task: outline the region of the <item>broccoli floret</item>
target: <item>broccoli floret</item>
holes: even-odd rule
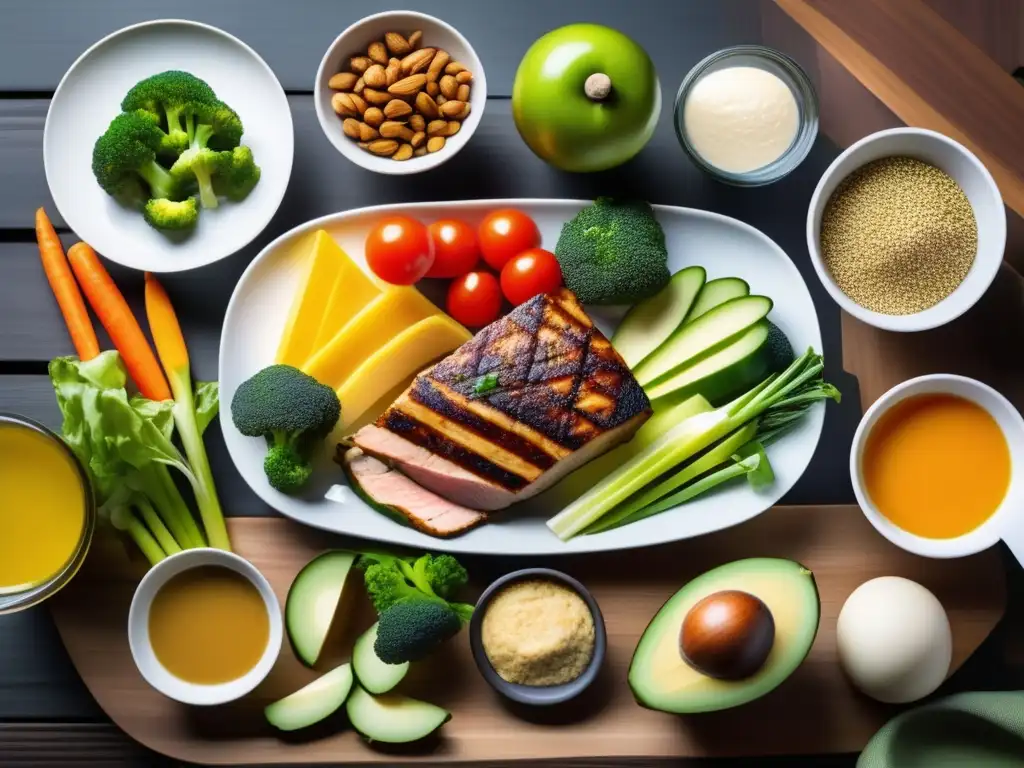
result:
[[[374,650],[380,660],[389,664],[397,664],[422,659],[442,643],[458,633],[462,625],[460,617],[443,602],[428,600],[404,600],[393,605],[380,615]]]
[[[187,133],[190,139],[189,147],[180,155],[171,168],[171,173],[179,183],[197,182],[202,205],[206,208],[214,208],[218,206],[217,194],[212,183],[219,175],[232,173],[233,153],[219,150],[230,150],[238,146],[242,133],[241,121],[235,112],[221,102],[213,104],[202,104],[186,117]],[[238,190],[233,183],[228,185],[236,194],[241,192],[248,178],[243,167]],[[244,155],[241,159],[244,166]]]
[[[341,406],[335,391],[292,366],[278,364],[265,368],[241,384],[235,392],[231,405],[232,420],[242,434],[249,436],[265,436],[270,451],[264,464],[268,479],[274,487],[286,493],[295,492],[311,473],[310,459],[318,442],[323,440],[334,428],[340,418]]]
[[[213,178],[214,191],[225,196],[232,201],[237,202],[244,200],[260,180],[261,169],[256,165],[250,148],[246,146],[238,146],[231,150],[229,158],[222,172]]]
[[[160,153],[175,157],[189,147],[190,137],[185,128],[185,121],[193,115],[200,105],[217,104],[216,95],[206,82],[186,72],[172,70],[156,74],[137,83],[122,100],[122,111],[142,110],[151,115],[157,125],[165,131],[161,143]]]
[[[442,598],[447,599],[459,589],[465,586],[468,580],[468,574],[466,570],[453,556],[445,554],[433,555],[428,554],[418,559],[414,565],[414,573],[428,583],[434,594]]]
[[[180,199],[181,188],[171,175],[156,160],[156,154],[160,149],[163,133],[148,116],[140,112],[127,112],[117,116],[94,146],[92,168],[95,177],[102,188],[110,195],[127,205],[140,208],[150,198]]]
[[[218,198],[213,186],[213,179],[225,170],[229,163],[229,153],[217,152],[209,148],[189,149],[182,153],[171,167],[170,173],[177,183],[183,186],[193,183],[197,183],[201,203],[204,208],[217,208]]]
[[[451,555],[435,555],[425,554],[417,558],[406,558],[380,553],[364,553],[357,565],[365,571],[364,580],[368,595],[378,613],[382,613],[397,603],[409,600],[431,600],[445,604],[465,621],[469,620],[473,611],[472,605],[447,601],[455,591],[468,581],[468,575],[462,565]]]
[[[667,284],[670,278],[664,234],[649,205],[641,201],[618,201],[608,198],[600,198],[563,225],[555,253],[561,267],[565,284],[583,303],[600,304],[628,304],[653,295]]]
[[[220,151],[230,150],[239,145],[244,131],[242,121],[236,112],[220,100],[201,104],[194,111],[186,115],[186,131],[192,148],[207,147]]]
[[[162,230],[190,230],[196,225],[199,210],[195,198],[188,198],[183,201],[174,201],[163,198],[156,198],[148,201],[145,205],[143,211],[144,218],[152,227]]]

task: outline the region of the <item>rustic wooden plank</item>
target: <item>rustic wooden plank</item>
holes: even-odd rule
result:
[[[316,70],[327,47],[344,28],[365,15],[388,9],[348,0],[296,0],[286,3],[263,3],[257,8],[247,0],[177,0],[172,9],[133,0],[37,0],[6,4],[0,31],[0,91],[52,90],[79,54],[105,35],[129,24],[170,16],[213,24],[241,38],[265,58],[288,90],[311,91]],[[758,17],[755,0],[675,0],[669,3],[647,0],[627,4],[617,0],[519,0],[515,2],[488,2],[484,13],[478,0],[411,0],[400,7],[432,14],[456,26],[475,48],[484,65],[492,94],[509,96],[516,67],[531,42],[549,30],[571,22],[587,21],[611,25],[634,37],[647,49],[660,73],[666,94],[673,94],[684,73],[701,57],[728,44],[758,41]]]
[[[925,0],[926,4],[955,27],[995,61],[1005,72],[1011,72],[1024,64],[1024,5],[1018,0],[986,0],[982,2],[972,2],[968,0]]]

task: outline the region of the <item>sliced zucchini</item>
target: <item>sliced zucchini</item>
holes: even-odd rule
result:
[[[312,667],[318,659],[337,610],[346,579],[357,557],[355,553],[343,550],[332,550],[317,556],[300,571],[290,587],[285,606],[285,623],[288,635],[296,655],[302,662]]]
[[[748,296],[750,292],[749,285],[742,279],[735,277],[728,277],[707,281],[685,320],[686,323],[690,323],[714,308],[733,299]]]
[[[645,388],[668,378],[676,372],[697,361],[700,357],[713,351],[765,317],[772,308],[772,300],[763,296],[747,296],[730,300],[709,311],[703,316],[679,329],[633,371],[638,381]]]
[[[356,640],[353,650],[352,661],[354,673],[359,682],[369,693],[380,694],[390,691],[405,677],[409,670],[411,663],[391,664],[386,663],[377,656],[374,647],[379,623],[375,623]]]
[[[694,266],[684,269],[674,274],[667,285],[655,295],[639,302],[630,309],[611,338],[612,344],[630,368],[634,368],[668,338],[683,322],[705,283],[706,273],[704,267]]]
[[[377,695],[370,694],[357,683],[346,701],[346,711],[353,727],[368,740],[389,743],[405,743],[417,741],[431,734],[451,718],[450,712],[432,704],[393,693]]]
[[[700,393],[713,405],[718,406],[727,402],[733,397],[746,391],[764,379],[769,372],[772,357],[769,344],[770,334],[770,325],[767,320],[761,320],[748,328],[724,347],[669,376],[660,382],[647,387],[646,391],[656,410],[672,403],[683,402],[696,393]]]
[[[264,711],[267,721],[279,731],[293,731],[312,726],[322,721],[340,709],[349,695],[353,684],[353,673],[351,665],[346,663],[327,673],[303,688],[288,696],[267,706]]]

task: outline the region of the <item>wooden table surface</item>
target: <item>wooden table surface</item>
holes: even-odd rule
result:
[[[43,127],[49,98],[67,67],[93,42],[124,25],[168,15],[210,23],[236,35],[256,49],[278,75],[289,96],[297,137],[291,184],[277,217],[251,247],[216,265],[189,274],[169,276],[165,283],[180,313],[198,378],[215,378],[221,318],[235,281],[262,246],[284,231],[311,218],[345,209],[391,202],[510,197],[591,198],[600,194],[631,195],[659,203],[703,208],[739,218],[761,229],[786,250],[805,276],[819,312],[829,376],[844,391],[844,405],[829,410],[825,432],[812,466],[784,502],[817,504],[853,502],[847,470],[847,452],[860,412],[856,381],[842,372],[841,315],[813,275],[803,240],[806,207],[819,175],[851,137],[852,127],[896,119],[770,1],[750,0],[410,0],[400,5],[436,15],[455,25],[473,43],[486,69],[491,97],[482,123],[467,149],[441,169],[412,178],[374,176],[348,163],[329,146],[316,121],[311,96],[314,73],[325,48],[343,28],[365,14],[387,9],[344,0],[179,0],[170,6],[149,0],[1,0],[0,11],[0,411],[14,411],[56,426],[60,420],[45,373],[48,359],[73,351],[38,262],[31,228],[35,207],[46,206],[67,243],[73,242],[47,192],[41,152]],[[613,171],[586,176],[561,174],[533,156],[518,137],[511,119],[509,98],[516,65],[531,42],[549,29],[575,21],[592,21],[616,27],[639,41],[654,58],[666,101],[655,138],[635,160]],[[723,186],[702,175],[683,155],[672,130],[671,103],[678,83],[698,59],[727,45],[762,42],[784,50],[811,71],[822,91],[822,134],[807,160],[790,177],[768,188],[743,190]],[[132,743],[114,727],[84,689],[60,643],[48,612],[44,608],[0,618],[0,766],[160,766],[170,763]],[[1022,687],[1020,669],[1006,661],[1005,640],[1020,616],[1011,610],[1007,621],[947,685],[948,691]],[[225,507],[234,515],[273,514],[240,481],[214,428],[210,457]],[[761,767],[853,766],[855,755],[763,759]],[[136,309],[141,305],[141,275],[114,267],[112,273]],[[1012,567],[1009,605],[1023,593],[1017,566]],[[740,766],[748,761],[686,761],[684,765]],[[941,12],[964,12],[953,0],[931,1]],[[829,89],[845,89],[841,104],[829,98]],[[1000,43],[1002,58],[1014,56]],[[1024,25],[1024,11],[1013,22]]]

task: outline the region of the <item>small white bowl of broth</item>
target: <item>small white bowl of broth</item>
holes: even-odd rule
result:
[[[129,641],[134,661],[144,679],[156,690],[181,703],[200,706],[220,705],[244,697],[266,678],[278,657],[284,633],[279,603],[267,579],[249,561],[221,549],[188,549],[167,558],[151,569],[137,587],[129,613]]]
[[[40,603],[57,592],[71,580],[83,562],[91,542],[96,520],[96,510],[89,478],[72,451],[56,434],[32,420],[0,412],[0,614],[21,610]]]
[[[850,468],[856,498],[867,518],[882,535],[904,550],[926,557],[949,558],[972,555],[1004,540],[1020,561],[1024,562],[1024,428],[1024,420],[1014,406],[996,390],[974,379],[948,374],[936,374],[911,379],[889,390],[870,407],[861,421],[853,441]]]

